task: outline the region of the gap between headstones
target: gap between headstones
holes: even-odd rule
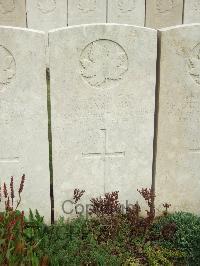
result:
[[[50,180],[50,192],[51,210],[51,224],[54,224],[55,220],[54,215],[54,197],[53,180],[53,171],[52,154],[52,137],[51,120],[51,101],[50,84],[50,69],[48,68],[46,68],[46,73],[47,91],[47,101],[48,119],[48,132],[49,150],[49,162]]]
[[[152,185],[151,189],[152,189],[154,196],[156,193],[156,168],[157,152],[157,148],[158,130],[158,124],[159,106],[159,98],[160,80],[160,68],[161,50],[161,33],[158,29],[157,34],[157,57],[156,72],[156,76],[155,95],[155,106],[154,125],[154,132],[153,149],[153,153],[152,172]]]

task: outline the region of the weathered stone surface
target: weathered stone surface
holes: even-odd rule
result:
[[[145,20],[145,0],[109,0],[108,3],[108,22],[111,23],[116,23],[129,24],[141,26],[144,26]]]
[[[159,28],[182,24],[183,6],[183,0],[147,0],[146,3],[146,26],[149,27],[155,28]]]
[[[0,25],[10,26],[21,27],[26,27],[26,15],[25,0],[0,0]]]
[[[91,23],[102,23],[106,22],[106,15],[107,1],[105,0],[100,0],[102,1],[96,0],[68,0],[68,25],[90,24]]]
[[[200,1],[198,0],[185,0],[184,17],[184,23],[199,23],[200,21]]]
[[[161,57],[160,88],[159,111],[158,138],[156,188],[157,194],[156,200],[160,210],[163,203],[168,202],[172,204],[172,210],[180,210],[200,213],[200,134],[200,74],[200,23],[199,25],[181,26],[164,30],[161,31]]]
[[[49,65],[49,57],[48,42],[48,38],[47,34],[49,30],[63,27],[67,26],[67,1],[69,0],[26,0],[27,12],[27,22],[28,28],[45,31],[46,33],[46,62],[47,68]]]
[[[26,179],[24,191],[22,195],[22,200],[21,209],[25,209],[26,211],[37,209],[43,214],[48,222],[50,218],[49,177],[48,156],[48,128],[47,105],[47,91],[45,79],[45,37],[43,33],[29,30],[16,29],[9,27],[0,27],[0,122],[1,126],[0,135],[0,183],[7,182],[9,189],[9,183],[11,175],[15,177],[14,182],[16,186],[15,194],[18,195],[18,188],[20,181],[20,177],[23,173],[26,174]],[[0,207],[4,207],[1,202]]]
[[[48,30],[66,26],[67,24],[67,0],[26,0],[27,4],[27,19],[28,27],[34,29],[48,31]]]
[[[71,199],[74,188],[86,189],[86,193],[82,203],[89,202],[89,198],[101,195],[105,192],[120,191],[121,201],[129,200],[134,203],[140,197],[137,192],[138,188],[151,186],[154,122],[154,106],[157,34],[155,30],[131,26],[98,24],[100,25],[77,26],[50,32],[50,60],[52,104],[53,158],[54,172],[55,216],[64,215],[61,204],[66,200]],[[70,205],[66,203],[65,210],[69,209]]]

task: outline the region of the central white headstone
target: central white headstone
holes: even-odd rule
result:
[[[120,191],[120,198],[123,202],[127,201],[135,202],[139,197],[137,192],[138,188],[151,186],[154,122],[154,102],[155,88],[157,32],[153,30],[131,26],[101,24],[97,25],[70,27],[65,29],[52,31],[49,36],[50,46],[50,61],[51,81],[53,152],[55,207],[55,216],[64,215],[62,205],[65,200],[70,200],[74,189],[79,188],[87,191],[83,202],[88,202],[91,197],[102,195],[106,192]]]
[[[48,132],[47,100],[45,57],[45,37],[44,33],[7,27],[0,27],[0,123],[1,127],[0,134],[0,181],[1,185],[6,182],[9,189],[10,181],[10,177],[14,176],[15,191],[16,199],[18,198],[18,190],[22,174],[26,174],[25,186],[22,195],[22,202],[19,208],[28,212],[30,207],[33,211],[37,208],[41,215],[45,216],[46,221],[50,222],[50,203],[49,190],[50,182],[49,177]],[[2,201],[0,208],[4,206]]]

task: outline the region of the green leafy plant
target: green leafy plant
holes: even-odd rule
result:
[[[170,204],[163,204],[165,209],[162,217],[155,217],[155,212],[154,201],[155,195],[151,189],[143,189],[139,190],[140,195],[144,198],[148,206],[145,217],[141,215],[141,209],[138,203],[129,206],[124,209],[122,204],[119,201],[119,192],[106,193],[103,197],[92,198],[90,202],[89,216],[85,217],[81,214],[75,219],[65,221],[63,217],[56,223],[48,227],[36,209],[35,214],[31,209],[28,218],[24,217],[24,212],[18,210],[21,200],[21,194],[24,187],[25,176],[23,174],[18,192],[18,199],[15,207],[14,200],[15,196],[14,185],[14,179],[11,177],[9,193],[5,183],[3,184],[1,192],[1,200],[4,205],[5,210],[0,214],[0,265],[30,265],[34,266],[39,265],[43,266],[76,265],[117,265],[132,266],[147,265],[154,266],[161,265],[165,266],[176,265],[198,265],[199,259],[199,217],[189,214],[177,213],[179,214],[169,215],[168,211]],[[76,204],[79,202],[85,191],[76,189],[73,197],[76,213],[77,214]],[[188,263],[186,262],[186,255]]]
[[[157,234],[152,231],[152,227],[155,221],[155,211],[153,202],[155,197],[153,193],[150,189],[142,189],[139,192],[146,201],[148,206],[146,218],[140,215],[141,211],[139,204],[132,205],[126,208],[125,213],[119,201],[118,191],[110,193],[106,193],[104,197],[92,198],[90,202],[91,206],[89,210],[90,217],[86,218],[80,214],[78,218],[66,222],[61,218],[57,223],[47,228],[43,233],[43,237],[39,245],[39,256],[49,258],[49,265],[124,265],[136,266],[141,265],[179,265],[176,263],[181,262],[184,266],[184,254],[176,249],[165,248],[155,242]],[[78,203],[84,193],[83,190],[76,189],[74,192],[74,204]]]
[[[18,199],[16,202],[16,206],[14,206],[15,193],[14,188],[14,179],[12,176],[10,182],[10,188],[8,192],[8,187],[5,182],[1,188],[1,202],[4,203],[5,209],[4,211],[0,213],[0,265],[34,265],[32,266],[40,264],[38,258],[34,252],[35,246],[31,246],[27,241],[26,243],[24,236],[25,226],[24,212],[17,210],[21,202],[21,195],[24,189],[25,175],[22,175],[20,185],[18,191]]]
[[[161,217],[158,220],[155,224],[153,230],[160,234],[159,243],[163,246],[172,249],[176,248],[186,253],[187,257],[188,265],[193,265],[195,266],[200,265],[200,217],[190,213],[178,212],[172,214],[168,214],[167,216]]]
[[[26,224],[24,232],[24,237],[30,242],[40,242],[44,234],[47,230],[48,226],[44,223],[44,217],[40,216],[39,212],[36,210],[34,214],[30,208],[29,213],[29,217],[27,218],[25,218],[25,224]]]
[[[181,264],[178,265],[183,265],[183,259],[185,256],[185,254],[183,252],[175,250],[169,249],[154,245],[150,245],[149,243],[144,246],[144,252],[147,257],[149,265],[152,266],[158,266],[163,265],[168,266],[172,266],[176,263],[177,266],[179,262],[179,259]]]

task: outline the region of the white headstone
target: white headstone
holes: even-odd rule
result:
[[[19,27],[26,27],[26,15],[25,0],[0,0],[0,25],[10,26]]]
[[[1,126],[0,135],[0,183],[6,182],[9,185],[10,176],[14,176],[14,182],[16,186],[16,199],[18,195],[18,188],[22,174],[26,175],[25,187],[22,196],[21,210],[29,211],[29,208],[33,209],[38,209],[41,214],[45,216],[47,222],[50,220],[50,204],[49,189],[50,183],[49,179],[48,140],[47,94],[45,78],[45,37],[44,33],[22,29],[17,29],[9,27],[0,27],[0,122]]]
[[[69,0],[26,0],[27,12],[27,22],[28,28],[45,31],[47,33],[49,30],[67,26],[67,1]],[[46,62],[47,68],[49,65],[49,60],[48,41],[48,37],[46,33]]]
[[[184,17],[184,22],[185,24],[194,23],[200,23],[200,1],[198,0],[185,0]]]
[[[106,16],[107,10],[106,12],[107,6],[107,0],[68,0],[68,24],[69,26],[74,25],[84,24],[97,23],[105,23],[106,21]]]
[[[170,27],[168,26],[178,25],[182,24],[183,10],[183,0],[147,0],[146,3],[146,26],[148,27],[157,28]]]
[[[109,0],[108,3],[108,22],[111,23],[116,23],[129,24],[141,26],[144,26],[145,20],[145,0]]]
[[[155,91],[157,34],[156,30],[124,25],[112,25],[100,24],[96,25],[78,26],[50,32],[50,60],[52,103],[53,155],[54,175],[55,211],[56,217],[63,214],[62,205],[64,201],[70,199],[75,188],[83,189],[87,192],[83,201],[88,203],[90,197],[102,195],[106,192],[120,191],[120,197],[122,201],[128,200],[134,203],[140,197],[136,191],[142,187],[151,187],[154,122],[154,97]]]
[[[197,25],[181,26],[161,31],[161,57],[160,88],[159,111],[158,138],[156,187],[157,195],[157,205],[161,210],[163,203],[168,202],[172,204],[171,210],[180,210],[200,213],[200,133],[200,70],[200,24]]]
[[[27,4],[27,18],[28,28],[34,28],[32,29],[42,30],[47,32],[48,30],[67,26],[67,0],[26,0]]]

